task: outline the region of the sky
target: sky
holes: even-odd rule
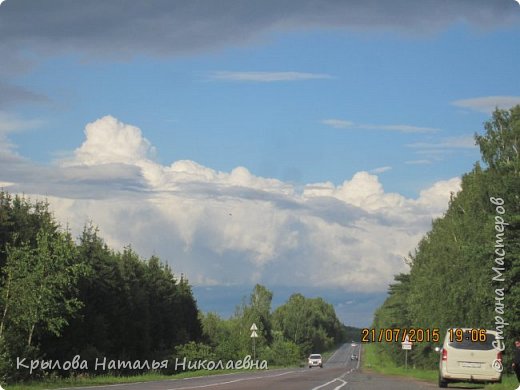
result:
[[[12,193],[24,193],[32,199],[48,199],[57,219],[77,236],[91,220],[109,245],[119,250],[129,243],[144,259],[155,254],[190,281],[200,308],[229,316],[257,282],[274,291],[274,306],[281,304],[295,291],[310,297],[321,296],[333,304],[339,317],[347,325],[370,326],[374,310],[383,302],[394,275],[409,270],[405,260],[448,205],[450,194],[458,192],[461,178],[481,157],[473,139],[495,108],[507,109],[520,103],[519,76],[520,6],[515,0],[374,0],[316,1],[160,0],[141,2],[126,0],[6,0],[0,6],[0,186]]]

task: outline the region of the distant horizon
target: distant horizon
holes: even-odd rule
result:
[[[300,293],[307,298],[315,298],[320,297],[333,306],[339,319],[344,325],[359,328],[372,326],[372,312],[383,303],[387,296],[387,292],[371,293],[354,293],[346,291],[338,291],[334,294],[329,290],[325,289],[311,288],[303,286],[299,287],[273,286],[263,285],[273,293],[272,311],[285,303],[292,294]],[[205,313],[211,312],[216,313],[223,319],[227,319],[233,316],[235,309],[240,306],[244,297],[249,304],[249,298],[254,286],[218,286],[212,287],[192,285],[192,291],[201,311]]]

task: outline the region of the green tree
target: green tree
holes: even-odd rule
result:
[[[70,326],[64,329],[63,334],[59,337],[50,336],[41,338],[42,349],[46,351],[47,355],[56,360],[63,361],[77,354],[88,360],[101,356],[116,356],[118,352],[116,344],[120,330],[119,320],[122,309],[122,278],[116,254],[108,247],[100,236],[97,228],[91,223],[84,227],[77,246],[78,262],[87,264],[91,272],[82,276],[78,282],[78,298],[84,305],[70,322]]]
[[[215,347],[224,341],[227,335],[225,328],[224,321],[217,313],[211,312],[206,313],[199,312],[199,319],[201,323],[203,334],[203,338],[205,342],[213,347]]]
[[[343,338],[342,326],[336,315],[333,306],[327,303],[321,298],[308,299],[301,294],[293,294],[284,305],[277,308],[273,315],[274,326],[277,331],[281,331],[285,339],[290,341],[298,345],[301,351],[305,354],[315,351],[320,351],[331,348]]]
[[[268,344],[272,343],[272,330],[271,307],[273,293],[264,286],[256,284],[250,296],[250,302],[249,307],[245,310],[245,314],[251,323],[255,323]]]
[[[42,201],[31,202],[26,196],[14,195],[4,191],[0,191],[0,270],[5,265],[7,258],[7,245],[17,246],[25,243],[34,248],[36,244],[37,233],[43,228],[50,232],[56,232],[59,227],[54,218],[49,210],[49,203]]]
[[[3,305],[3,313],[0,328],[2,332],[5,326],[9,323],[24,332],[27,338],[27,346],[31,346],[36,327],[40,326],[43,330],[59,335],[64,327],[68,324],[68,318],[81,307],[81,303],[76,297],[76,284],[79,277],[87,272],[87,268],[82,264],[75,263],[76,253],[74,244],[69,234],[65,233],[53,233],[43,229],[38,232],[36,242],[36,248],[31,248],[26,242],[19,247],[8,246],[7,264],[4,268],[5,281],[2,289]]]
[[[498,109],[494,111],[492,119],[483,125],[486,131],[484,135],[475,134],[475,139],[480,148],[482,159],[493,171],[510,171],[516,175],[520,175],[520,104],[508,110],[502,110]]]

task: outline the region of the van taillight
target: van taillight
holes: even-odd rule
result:
[[[442,351],[442,361],[447,361],[447,351],[448,350],[444,349]]]
[[[502,352],[498,352],[497,355],[496,360],[499,360],[497,361],[502,362]]]

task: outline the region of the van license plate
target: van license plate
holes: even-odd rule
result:
[[[481,366],[481,364],[480,363],[466,362],[462,362],[461,365],[462,367],[469,368],[480,368]]]

